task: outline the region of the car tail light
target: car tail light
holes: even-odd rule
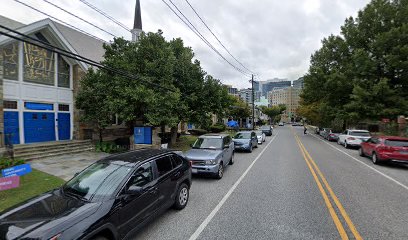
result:
[[[357,139],[353,137],[349,137],[346,139],[351,140],[355,140]]]

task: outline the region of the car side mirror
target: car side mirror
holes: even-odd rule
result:
[[[143,188],[138,186],[130,186],[126,191],[125,193],[129,195],[136,196],[138,196],[142,194],[143,190]]]
[[[224,149],[228,149],[229,147],[229,145],[227,143],[225,146],[224,144]]]

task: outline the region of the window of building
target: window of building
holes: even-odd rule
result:
[[[17,109],[17,101],[12,101],[4,100],[3,105],[4,109]]]
[[[5,79],[14,80],[18,80],[18,43],[13,43],[6,46],[2,47],[3,63],[3,78]]]
[[[69,88],[70,86],[70,65],[60,56],[58,56],[58,87],[62,87]]]
[[[54,69],[55,63],[54,54],[50,51],[24,42],[24,81],[29,82],[48,85],[54,85]]]
[[[58,110],[61,111],[69,111],[69,105],[65,104],[59,104],[58,106]]]

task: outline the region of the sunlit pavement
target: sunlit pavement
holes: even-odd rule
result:
[[[286,126],[275,129],[274,136],[267,138],[267,142],[251,153],[235,153],[235,164],[227,168],[223,179],[219,180],[195,176],[188,205],[183,211],[168,211],[143,228],[134,238],[141,239],[348,239],[408,239],[408,186],[408,165],[398,164],[374,166],[368,158],[359,157],[357,150],[345,149],[335,143],[330,143],[313,134],[303,135],[303,128]]]

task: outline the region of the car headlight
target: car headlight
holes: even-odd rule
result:
[[[218,162],[214,159],[210,160],[206,160],[206,165],[216,165],[217,163]]]

